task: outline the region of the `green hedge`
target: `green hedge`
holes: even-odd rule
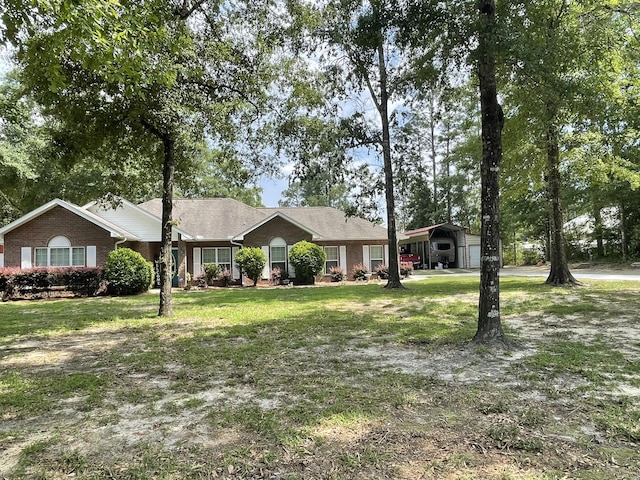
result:
[[[254,285],[257,285],[263,270],[267,262],[267,258],[266,255],[262,249],[257,247],[243,247],[236,253],[235,258],[236,263],[240,266],[249,279],[253,281]]]
[[[151,286],[154,277],[154,273],[152,264],[144,259],[141,254],[128,248],[120,248],[110,252],[105,265],[104,278],[107,283],[107,293],[111,295],[132,295],[142,293],[148,291]]]
[[[53,292],[71,292],[76,295],[83,296],[92,296],[98,294],[102,286],[103,270],[99,268],[43,268],[23,270],[15,268],[0,269],[0,296],[3,301],[17,299],[50,297]]]
[[[323,248],[313,243],[306,241],[300,241],[293,245],[289,252],[289,262],[295,267],[296,283],[313,283],[314,277],[323,273],[326,260],[326,254]]]

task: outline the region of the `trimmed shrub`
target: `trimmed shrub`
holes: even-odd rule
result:
[[[345,276],[344,271],[341,266],[337,266],[335,267],[331,267],[330,269],[331,281],[334,282],[339,282],[343,281]]]
[[[375,269],[376,274],[377,272],[378,278],[385,280],[389,278],[389,267],[386,265],[382,264],[378,264]]]
[[[102,286],[103,272],[101,268],[69,268],[60,272],[60,280],[67,290],[75,293],[75,294],[91,296],[97,295]]]
[[[365,265],[361,264],[357,264],[353,266],[352,273],[354,280],[364,280],[364,281],[368,280],[369,271],[367,267]]]
[[[13,275],[13,269],[9,269],[3,268],[4,269],[0,269],[0,294],[4,293],[7,289],[9,285],[11,279]]]
[[[233,274],[231,270],[227,269],[222,269],[219,275],[218,274],[218,279],[222,282],[222,286],[226,287],[230,285],[233,281]]]
[[[323,248],[313,243],[306,241],[300,241],[293,245],[289,252],[289,262],[294,266],[297,282],[299,284],[301,279],[303,283],[313,283],[314,277],[323,273],[326,260],[326,254]]]
[[[271,270],[271,283],[274,285],[279,285],[282,279],[282,272],[280,268],[276,267]]]
[[[98,294],[102,284],[102,268],[60,268],[50,269],[42,268],[23,270],[12,268],[0,269],[0,296],[3,301],[15,299],[28,298],[34,299],[53,296],[60,296],[60,292],[70,292],[75,295],[92,296]]]
[[[400,265],[400,275],[406,278],[407,277],[411,275],[413,271],[413,263],[411,262],[401,262]]]
[[[146,292],[150,288],[154,275],[153,267],[151,263],[145,260],[139,253],[127,248],[120,248],[110,252],[105,265],[104,277],[107,283],[107,293],[113,295],[131,295]]]
[[[256,285],[267,262],[267,258],[266,255],[262,249],[257,247],[242,247],[236,254],[235,258],[236,262],[242,269],[249,279]]]
[[[13,280],[16,274],[17,274],[21,271],[15,268],[4,268],[0,270],[0,297],[2,301],[6,301],[15,298],[16,289]]]
[[[222,272],[222,268],[218,264],[212,263],[207,263],[203,265],[204,273],[206,279],[207,285],[213,285],[213,282],[219,279],[219,277]]]

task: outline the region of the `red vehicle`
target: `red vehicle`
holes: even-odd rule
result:
[[[420,267],[421,263],[421,258],[419,255],[410,253],[401,253],[399,257],[401,265],[403,263],[408,263],[412,264],[413,268],[416,269]]]

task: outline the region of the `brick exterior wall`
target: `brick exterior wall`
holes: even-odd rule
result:
[[[246,235],[244,241],[244,245],[254,247],[268,246],[273,239],[278,237],[283,238],[288,245],[292,245],[302,240],[312,241],[312,235],[304,230],[285,220],[277,216],[270,221]]]
[[[321,246],[346,246],[346,256],[347,266],[341,265],[345,274],[345,278],[352,279],[352,271],[354,266],[363,262],[363,245],[387,245],[387,241],[380,241],[373,240],[369,241],[320,241],[314,242]],[[330,281],[330,276],[326,275],[325,276],[322,281]]]
[[[57,236],[64,236],[68,238],[73,246],[81,247],[96,246],[96,254],[97,266],[103,266],[109,253],[114,247],[116,239],[110,237],[109,233],[96,225],[61,207],[57,206],[41,215],[5,234],[4,240],[5,250],[5,267],[21,267],[21,247],[32,247],[32,264],[34,260],[34,247],[47,247],[50,240]]]
[[[158,242],[128,242],[119,245],[119,248],[129,248],[141,254],[148,261],[152,262],[160,256],[161,244]]]

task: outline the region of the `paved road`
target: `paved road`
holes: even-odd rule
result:
[[[632,269],[592,268],[574,268],[569,269],[576,279],[624,280],[631,281],[640,281],[640,268]],[[500,272],[500,276],[508,276],[547,277],[549,273],[549,267],[503,267]],[[479,270],[454,270],[438,272],[441,275],[472,276],[479,276]],[[416,279],[430,274],[424,271],[417,270],[412,277]]]

